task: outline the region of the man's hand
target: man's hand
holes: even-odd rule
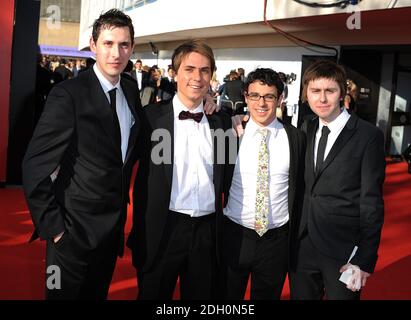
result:
[[[57,243],[62,237],[64,233],[64,231],[55,236],[53,238],[54,243]]]
[[[367,279],[371,274],[361,270],[358,265],[353,265],[349,263],[345,264],[347,265],[342,266],[340,270],[339,270],[341,273],[345,271],[350,268],[354,271],[352,271],[352,276],[346,287],[350,290],[354,292],[361,290],[361,288],[365,286]]]
[[[204,111],[205,113],[209,115],[214,114],[212,113],[220,111],[220,106],[217,105],[214,101],[212,97],[208,94],[205,96]]]
[[[236,115],[231,118],[232,120],[232,126],[234,133],[235,136],[241,137],[244,133],[243,122],[247,122],[249,119],[249,114],[245,114],[247,115]]]

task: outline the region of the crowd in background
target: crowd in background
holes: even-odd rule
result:
[[[143,107],[149,104],[172,98],[177,90],[176,73],[172,65],[168,66],[167,70],[156,65],[149,66],[143,64],[141,60],[137,59],[135,63],[130,60],[122,75],[127,78],[136,82],[139,88],[141,101]],[[93,58],[82,59],[78,58],[74,59],[64,58],[57,56],[39,55],[37,70],[36,93],[35,123],[36,123],[43,109],[46,98],[53,85],[65,80],[76,77],[82,72],[91,67],[95,61]],[[224,111],[232,115],[239,114],[243,114],[247,112],[247,108],[244,97],[244,84],[247,78],[244,68],[239,67],[230,71],[221,82],[217,78],[217,74],[215,71],[210,82],[209,94]],[[289,83],[285,72],[278,72],[280,78],[284,85],[284,90],[281,103],[277,111],[277,117],[287,123],[291,123],[291,116],[288,116],[287,109],[288,85]],[[344,105],[349,113],[355,112],[358,95],[358,89],[353,80],[347,78],[347,94],[344,100]]]

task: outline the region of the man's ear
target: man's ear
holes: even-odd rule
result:
[[[278,97],[277,102],[277,107],[281,106],[281,104],[283,101],[283,94],[282,94]]]
[[[94,53],[96,53],[96,45],[93,39],[93,37],[90,37],[90,41],[89,42],[90,46],[90,50]]]

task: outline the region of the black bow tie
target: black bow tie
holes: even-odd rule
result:
[[[181,120],[192,119],[198,123],[200,122],[203,116],[203,112],[193,113],[186,111],[181,111],[179,115],[179,119]]]

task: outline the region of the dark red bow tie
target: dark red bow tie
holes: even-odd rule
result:
[[[179,115],[179,119],[181,120],[192,119],[198,123],[200,122],[203,116],[203,112],[193,113],[186,111],[181,111]]]

